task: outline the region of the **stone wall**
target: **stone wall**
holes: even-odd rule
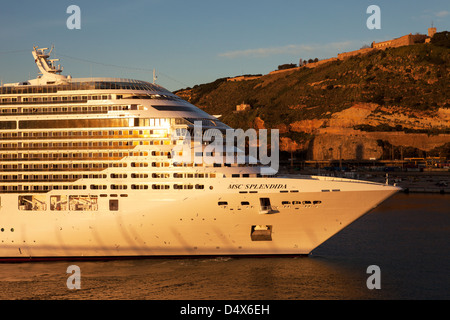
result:
[[[345,159],[368,160],[372,158],[379,159],[383,154],[383,150],[378,141],[385,141],[394,146],[413,147],[425,151],[429,151],[450,141],[450,135],[444,134],[433,136],[429,136],[425,134],[409,134],[402,132],[365,132],[354,130],[343,130],[340,132],[333,130],[336,132],[321,133],[316,135],[310,143],[308,152],[310,160],[328,160]]]
[[[308,152],[311,160],[331,160],[344,159],[367,160],[373,158],[379,159],[383,154],[383,149],[378,143],[376,139],[372,139],[368,138],[363,135],[330,134],[329,134],[319,134],[321,135],[316,135],[310,144]]]
[[[375,49],[385,49],[391,47],[398,47],[403,46],[412,45],[416,43],[423,43],[427,37],[426,35],[417,34],[415,35],[410,34],[401,37],[377,43],[375,42],[372,43],[372,47]]]
[[[304,65],[304,67],[309,68],[314,68],[320,65],[330,62],[338,60],[337,58],[330,58],[328,59],[320,60],[317,62],[307,63],[309,64]]]
[[[361,54],[365,54],[370,52],[374,50],[373,48],[363,48],[365,49],[361,49],[353,51],[341,53],[338,54],[337,58],[341,60],[354,56]]]

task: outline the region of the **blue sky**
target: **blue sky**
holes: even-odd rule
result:
[[[213,81],[218,78],[248,74],[265,74],[286,63],[298,63],[300,59],[318,58],[323,59],[335,56],[339,53],[359,49],[362,45],[402,36],[411,33],[426,33],[432,21],[439,31],[450,30],[450,0],[408,1],[350,0],[346,1],[254,0],[155,0],[101,1],[91,0],[43,1],[9,1],[2,3],[0,10],[0,79],[3,83],[22,81],[37,77],[37,69],[30,54],[34,45],[45,47],[55,46],[53,58],[59,58],[64,68],[64,74],[74,77],[88,77],[93,76],[129,78],[152,81],[152,69],[156,69],[159,84],[172,91],[194,85]],[[70,15],[65,11],[69,5],[78,5],[81,10],[81,30],[69,30],[65,23]],[[370,15],[366,13],[367,7],[373,4],[381,8],[381,30],[368,30],[366,22]]]

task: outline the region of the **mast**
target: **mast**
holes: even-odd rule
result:
[[[156,75],[156,71],[157,70],[153,69],[153,84],[156,84],[157,76]]]
[[[54,47],[52,47],[47,53],[48,48],[39,48],[34,45],[32,53],[36,64],[41,74],[42,75],[35,80],[31,80],[30,83],[35,81],[39,84],[57,83],[66,82],[68,77],[60,74],[63,70],[62,65],[55,66],[55,62],[60,60],[58,59],[49,59],[51,53]]]

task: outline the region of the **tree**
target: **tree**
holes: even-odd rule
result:
[[[278,68],[278,70],[283,70],[297,67],[297,65],[295,64],[282,64],[284,65],[279,65]]]

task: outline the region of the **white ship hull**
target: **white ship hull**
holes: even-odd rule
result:
[[[242,184],[259,187],[262,179],[246,179],[242,181],[238,179],[222,179],[213,189],[194,192],[191,196],[174,192],[153,192],[129,194],[127,198],[121,198],[121,209],[115,212],[106,211],[108,198],[99,198],[99,210],[94,212],[79,211],[39,212],[17,210],[16,195],[2,196],[3,205],[0,210],[0,225],[4,230],[0,234],[0,257],[4,260],[16,260],[70,258],[105,258],[159,256],[236,255],[307,255],[315,248],[345,227],[369,211],[398,190],[398,188],[384,185],[359,183],[353,180],[325,181],[318,179],[287,179],[269,178],[271,184],[283,186],[281,191],[298,190],[300,192],[282,192],[278,189],[260,190],[256,193],[242,193],[229,189],[230,185]],[[260,204],[260,198],[271,198],[271,213],[264,211]],[[262,239],[251,235],[256,226],[268,227]],[[218,201],[226,201],[227,205],[218,205]],[[300,204],[292,204],[293,200],[299,200]],[[291,201],[286,206],[282,201]],[[303,204],[304,200],[312,203]],[[242,201],[250,203],[242,205]]]

